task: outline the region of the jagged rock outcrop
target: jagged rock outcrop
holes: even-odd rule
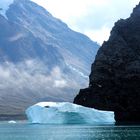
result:
[[[88,89],[82,89],[77,97],[75,97],[74,103],[80,104],[85,106],[92,107],[98,109],[111,111],[115,111],[115,118],[117,122],[140,122],[140,3],[134,9],[132,14],[131,14],[130,18],[124,20],[122,19],[115,23],[115,25],[111,32],[111,35],[108,41],[104,43],[98,52],[95,61],[92,66],[92,70],[90,76],[90,81]]]

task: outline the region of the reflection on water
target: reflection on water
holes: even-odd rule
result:
[[[0,140],[97,140],[131,140],[140,139],[140,127],[138,126],[122,126],[104,125],[89,126],[85,125],[37,125],[39,124],[33,125],[24,123],[12,124],[5,123],[1,123],[0,126]]]

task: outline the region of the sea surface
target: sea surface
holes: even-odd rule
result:
[[[45,125],[33,124],[29,124],[26,122],[19,122],[15,124],[11,124],[7,122],[1,122],[0,125],[0,140],[140,140],[140,126],[116,126],[112,124],[108,124],[100,125],[102,124],[92,125]]]

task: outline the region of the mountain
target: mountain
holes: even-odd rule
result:
[[[33,2],[29,0],[2,0],[0,3],[0,71],[0,112],[1,116],[11,115],[15,116],[19,116],[24,113],[25,109],[29,106],[39,101],[72,101],[75,95],[79,89],[87,85],[88,77],[90,70],[90,66],[94,58],[99,47],[96,43],[92,41],[86,36],[80,33],[76,32],[72,30],[64,23],[60,20],[52,16],[47,10]]]
[[[140,2],[134,9],[132,14],[131,14],[130,18],[126,19],[122,19],[115,23],[115,25],[111,32],[111,35],[108,41],[104,43],[98,52],[95,60],[92,66],[92,70],[90,76],[90,83],[88,89],[82,89],[79,94],[74,101],[75,103],[85,105],[83,106],[93,107],[97,109],[113,111],[115,112],[115,118],[117,122],[140,122],[140,101],[139,103],[140,97]]]

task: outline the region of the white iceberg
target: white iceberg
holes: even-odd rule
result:
[[[57,103],[55,102],[40,102],[30,107],[26,110],[26,114],[28,119],[30,123],[34,123],[49,124],[80,124],[78,123],[86,124],[105,123],[113,123],[115,122],[114,118],[114,114],[113,112],[101,111],[95,109],[89,108],[74,104],[66,102]]]
[[[15,124],[17,122],[13,120],[9,121],[8,122],[8,123],[13,124]]]

